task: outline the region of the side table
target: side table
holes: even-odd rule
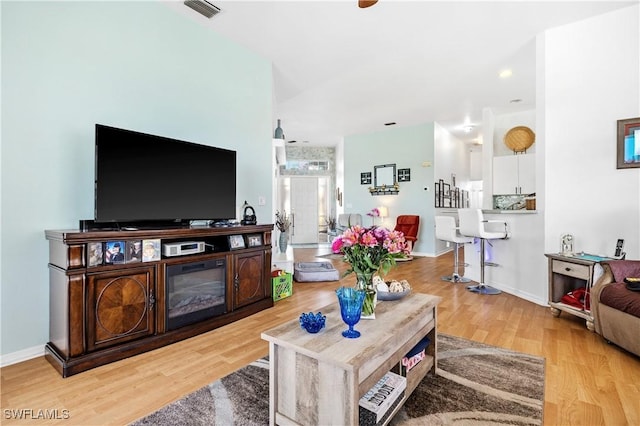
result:
[[[562,296],[583,286],[589,294],[593,283],[594,267],[600,261],[609,259],[603,257],[588,255],[581,255],[567,256],[560,254],[544,254],[548,259],[548,277],[549,291],[548,289],[549,304],[552,314],[557,318],[563,311],[586,320],[586,326],[590,331],[594,331],[594,320],[589,306],[583,306],[581,309],[561,302]]]

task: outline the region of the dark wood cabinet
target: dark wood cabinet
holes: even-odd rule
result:
[[[49,242],[50,298],[50,339],[45,348],[45,357],[64,377],[173,343],[211,330],[273,306],[270,272],[271,258],[271,236],[273,224],[222,228],[203,227],[149,230],[105,231],[52,230],[44,232]],[[218,304],[205,319],[197,317],[168,328],[168,313],[175,303],[167,292],[168,268],[177,265],[189,270],[189,265],[212,264],[218,265],[221,271],[218,290],[227,294],[204,295],[212,299],[217,298]],[[207,250],[203,252],[180,256],[165,257],[149,262],[133,261],[129,263],[89,265],[89,248],[111,241],[133,242],[158,239],[161,244],[203,242]],[[240,249],[230,250],[229,237],[247,239],[260,234],[262,244]],[[183,294],[183,301],[193,297],[199,301],[206,298],[199,295]]]
[[[87,332],[87,350],[92,351],[154,334],[155,330],[155,289],[154,268],[145,268],[138,270],[118,270],[105,273],[91,274],[87,276],[87,310],[86,314]]]
[[[234,256],[233,299],[234,309],[253,303],[271,295],[271,286],[264,286],[265,267],[264,252],[254,252],[252,253],[245,253]]]

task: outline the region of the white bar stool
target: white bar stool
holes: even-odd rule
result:
[[[459,249],[462,244],[470,243],[474,243],[474,238],[461,235],[456,226],[455,218],[450,216],[435,216],[435,235],[437,239],[454,243],[454,269],[452,275],[448,276],[444,276],[441,278],[443,281],[467,283],[471,281],[470,279],[459,275]]]
[[[484,220],[482,211],[479,209],[459,209],[458,212],[460,233],[465,236],[479,238],[480,240],[480,270],[481,276],[479,284],[474,286],[468,286],[467,289],[473,292],[491,295],[500,294],[501,290],[485,285],[484,280],[484,269],[485,265],[494,266],[499,266],[494,263],[485,262],[485,240],[490,239],[507,239],[509,236],[506,222],[500,221],[492,221]],[[504,225],[504,231],[488,231],[485,226],[489,223],[498,223]]]

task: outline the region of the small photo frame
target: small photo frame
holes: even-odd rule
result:
[[[247,246],[250,247],[262,246],[263,244],[262,239],[262,235],[260,234],[253,234],[247,236]]]
[[[105,243],[104,256],[104,264],[118,264],[125,263],[125,257],[126,245],[124,241],[109,241]]]
[[[142,262],[142,257],[143,249],[142,240],[135,240],[126,242],[125,262],[129,263]]]
[[[145,262],[156,261],[161,259],[160,244],[160,239],[150,239],[146,240],[142,240],[142,261]]]
[[[372,181],[372,176],[371,172],[362,172],[361,175],[361,185],[370,185]]]
[[[228,238],[230,250],[234,250],[241,249],[245,248],[245,244],[244,239],[242,235],[230,235]]]
[[[409,182],[411,179],[411,173],[410,168],[406,168],[402,169],[398,169],[397,176],[398,182]]]
[[[93,242],[88,244],[87,248],[88,252],[88,266],[91,267],[99,266],[103,264],[103,242]]]

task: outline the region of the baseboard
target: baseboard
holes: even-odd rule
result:
[[[43,344],[4,355],[0,355],[0,367],[3,367],[25,361],[42,356],[44,356],[44,344]]]
[[[520,298],[542,306],[548,306],[548,301],[539,299],[540,298],[527,292],[522,291],[508,286],[497,285],[494,283],[487,283],[487,284],[504,292],[515,296]]]

